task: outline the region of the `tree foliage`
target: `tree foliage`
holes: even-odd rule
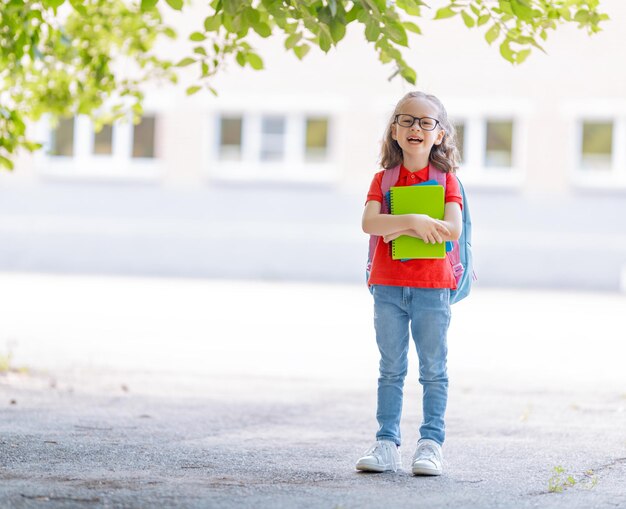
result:
[[[159,78],[175,81],[172,64],[150,53],[159,35],[174,37],[175,33],[163,23],[161,13],[169,9],[181,10],[185,8],[183,0],[15,0],[4,0],[0,22],[0,164],[12,168],[11,158],[19,148],[34,150],[38,147],[26,138],[26,123],[48,112],[56,117],[80,113],[95,115],[98,124],[112,121],[129,113],[140,114],[142,98],[140,84],[145,80]],[[213,92],[212,80],[230,61],[259,70],[265,65],[253,45],[254,37],[282,37],[285,49],[302,60],[313,46],[327,52],[342,41],[350,24],[359,25],[367,41],[372,44],[381,62],[393,66],[393,72],[414,85],[417,72],[404,61],[403,50],[409,47],[409,33],[421,34],[419,21],[426,16],[436,19],[459,18],[470,29],[482,31],[488,44],[498,44],[501,56],[513,64],[520,64],[536,49],[540,50],[549,33],[565,23],[573,23],[590,34],[597,33],[608,16],[599,10],[599,0],[447,0],[434,9],[421,0],[212,0],[207,6],[207,15],[188,37],[193,46],[192,52],[176,63],[177,67],[194,66],[198,71],[198,82],[186,90],[189,95],[205,88]],[[128,64],[122,73],[119,62]]]
[[[347,26],[354,23],[360,25],[366,40],[373,45],[382,64],[393,64],[396,73],[412,84],[416,82],[416,73],[404,59],[402,49],[409,47],[409,33],[422,34],[418,21],[427,13],[431,17],[429,4],[422,0],[213,0],[203,24],[190,38],[196,45],[193,56],[183,59],[178,65],[199,65],[201,81],[209,90],[211,78],[233,57],[239,65],[259,69],[263,67],[263,61],[248,42],[252,33],[265,38],[274,35],[283,36],[285,49],[294,53],[297,58],[303,59],[314,45],[326,53],[344,38]],[[434,12],[434,19],[460,17],[467,28],[482,30],[489,45],[498,42],[501,56],[513,64],[521,64],[534,49],[544,50],[541,45],[548,37],[548,33],[564,23],[574,23],[591,34],[599,31],[601,22],[609,17],[599,11],[599,0],[449,0]],[[144,9],[154,8],[158,0],[143,0]],[[200,90],[196,85],[191,92]]]
[[[0,11],[0,164],[9,169],[13,168],[12,159],[19,148],[34,151],[40,146],[28,139],[26,126],[28,121],[37,120],[46,112],[54,118],[71,116],[77,114],[92,114],[98,126],[132,114],[138,115],[141,111],[142,94],[140,84],[148,79],[162,79],[175,80],[174,65],[149,53],[159,35],[174,37],[175,33],[163,23],[157,10],[142,11],[139,5],[133,6],[118,0],[45,0],[41,1],[19,0],[5,0]]]

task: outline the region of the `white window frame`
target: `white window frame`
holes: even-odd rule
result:
[[[574,143],[574,157],[575,161],[571,177],[572,182],[576,187],[607,188],[616,186],[626,189],[626,117],[614,117],[587,116],[578,118],[574,121],[572,136]],[[594,169],[584,168],[582,163],[583,133],[583,127],[586,122],[601,122],[612,123],[612,148],[609,169]]]
[[[269,181],[315,183],[332,183],[338,181],[340,174],[336,142],[337,136],[337,119],[338,105],[333,106],[333,101],[319,101],[319,106],[304,98],[267,97],[261,98],[251,97],[245,98],[220,98],[220,104],[208,110],[205,125],[205,153],[204,158],[207,177],[213,181]],[[284,159],[280,161],[262,161],[260,157],[261,151],[261,120],[263,116],[284,116],[286,120],[285,145]],[[223,116],[242,117],[242,144],[241,159],[237,161],[225,161],[220,159],[220,123]],[[306,159],[306,120],[309,117],[328,119],[327,152],[326,161],[311,161]]]
[[[93,122],[88,116],[79,115],[74,118],[74,156],[57,156],[48,154],[52,143],[53,128],[47,116],[36,125],[37,138],[43,143],[43,149],[35,154],[35,168],[42,177],[59,178],[67,180],[93,180],[152,181],[160,179],[163,174],[162,164],[157,157],[151,158],[138,158],[132,156],[134,124],[130,120],[113,124],[112,134],[112,155],[93,154],[95,133]],[[151,112],[145,112],[146,116],[158,116]]]
[[[446,109],[452,123],[463,123],[465,127],[464,138],[465,159],[460,166],[459,175],[465,185],[470,185],[474,187],[520,189],[526,180],[527,173],[526,169],[528,128],[528,118],[533,113],[528,101],[515,98],[497,100],[489,99],[454,99],[446,100]],[[513,125],[512,144],[512,163],[510,167],[487,167],[485,163],[486,155],[486,141],[487,125],[488,121],[512,121]]]
[[[626,100],[612,99],[590,99],[569,101],[562,104],[561,111],[569,124],[567,163],[569,181],[574,189],[626,190]],[[593,170],[582,168],[582,139],[584,122],[613,122],[611,165],[608,170]]]

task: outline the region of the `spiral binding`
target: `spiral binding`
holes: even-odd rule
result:
[[[389,197],[390,211],[392,215],[394,212],[393,194],[390,188],[389,195]],[[395,253],[396,246],[396,242],[394,239],[391,243],[392,257],[392,259],[396,260],[396,251]]]

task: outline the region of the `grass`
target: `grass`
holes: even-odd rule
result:
[[[18,368],[12,365],[12,357],[13,357],[11,352],[6,354],[0,353],[0,375],[4,375],[8,373],[24,373],[28,372],[28,368],[22,367]]]
[[[548,491],[552,493],[561,493],[566,489],[571,488],[577,484],[588,489],[594,488],[598,484],[598,479],[593,470],[587,470],[583,475],[581,480],[577,481],[573,475],[569,473],[560,465],[553,467],[552,476],[548,482]]]

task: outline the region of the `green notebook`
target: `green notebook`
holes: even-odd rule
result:
[[[424,214],[437,219],[443,219],[445,206],[444,199],[444,188],[440,185],[419,185],[413,186],[390,187],[390,203],[391,213],[395,215],[412,213]],[[446,246],[445,242],[437,244],[427,244],[420,239],[408,236],[402,236],[392,241],[392,256],[393,260],[408,259],[422,259],[445,258],[446,254]]]

